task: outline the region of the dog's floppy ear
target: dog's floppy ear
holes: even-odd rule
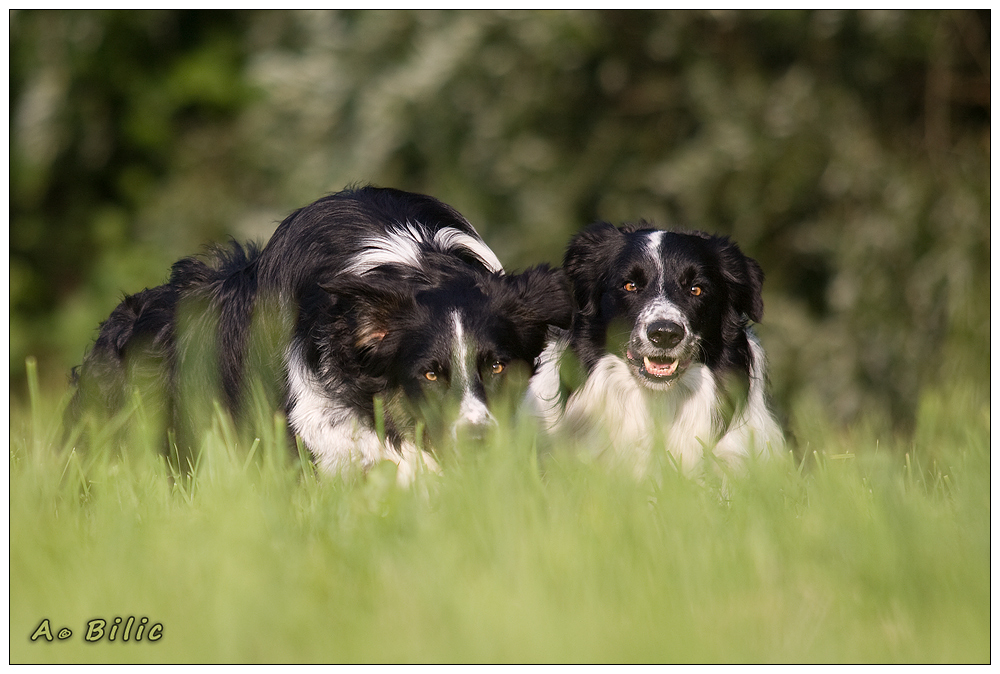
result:
[[[562,271],[543,264],[528,269],[521,273],[503,277],[505,282],[513,291],[514,300],[506,309],[507,315],[514,317],[518,322],[568,328],[572,318],[572,306],[568,284]]]
[[[762,288],[764,275],[759,263],[742,253],[737,244],[724,237],[715,237],[719,253],[720,265],[731,295],[732,305],[739,314],[754,322],[761,322],[763,314]]]
[[[368,350],[377,347],[405,313],[414,309],[413,294],[400,289],[405,287],[389,275],[373,275],[362,280],[352,276],[342,276],[320,287],[333,298],[336,313],[352,327],[352,342],[359,350]]]
[[[506,286],[498,313],[512,322],[516,327],[515,333],[527,358],[531,360],[538,356],[544,347],[545,338],[550,326],[568,330],[572,320],[573,308],[569,285],[563,272],[543,264],[529,269],[521,273],[494,277]]]
[[[620,249],[624,242],[624,236],[620,230],[607,222],[598,222],[591,225],[573,237],[568,245],[564,260],[563,267],[572,287],[573,297],[579,310],[585,315],[594,316],[599,305],[602,282],[600,275]]]

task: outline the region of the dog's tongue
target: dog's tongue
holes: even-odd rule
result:
[[[649,357],[644,357],[644,365],[646,372],[655,377],[666,377],[671,376],[676,372],[679,361],[675,359],[662,361],[650,359]]]

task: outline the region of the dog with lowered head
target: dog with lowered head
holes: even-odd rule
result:
[[[215,397],[236,420],[248,416],[253,384],[259,384],[286,417],[290,432],[300,437],[321,470],[334,474],[356,465],[364,470],[385,459],[398,464],[404,483],[423,465],[435,468],[434,449],[463,437],[479,437],[496,422],[493,407],[511,370],[524,369],[529,375],[551,326],[569,327],[572,303],[561,272],[541,266],[508,276],[496,256],[461,213],[430,196],[366,186],[330,195],[287,216],[264,247],[236,245],[216,251],[209,259],[187,258],[174,264],[168,283],[126,297],[101,326],[96,343],[74,374],[78,387],[71,409],[77,419],[86,409],[113,416],[138,386],[157,404],[165,429],[181,442],[198,443],[194,420]]]

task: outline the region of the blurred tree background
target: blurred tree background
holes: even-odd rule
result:
[[[989,396],[990,11],[473,11],[170,11],[15,11],[10,14],[10,385],[14,397],[24,393],[24,358],[34,354],[48,387],[61,386],[122,294],[162,283],[173,260],[228,238],[265,240],[287,212],[352,183],[371,183],[429,193],[456,207],[472,221],[510,269],[559,260],[570,234],[593,220],[640,220],[732,235],[766,270],[765,319],[759,330],[771,358],[774,395],[786,411],[805,399],[823,406],[832,419],[848,423],[863,415],[902,429],[912,423],[921,391],[960,380]]]

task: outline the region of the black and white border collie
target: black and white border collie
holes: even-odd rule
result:
[[[748,323],[762,320],[762,269],[727,238],[697,232],[685,233],[658,230],[643,222],[617,227],[597,222],[570,240],[563,266],[572,286],[576,308],[570,332],[554,331],[529,388],[528,405],[548,429],[584,439],[585,448],[640,475],[647,474],[657,453],[665,449],[679,469],[688,474],[705,467],[703,460],[709,451],[724,467],[738,467],[747,457],[772,455],[783,448],[783,435],[765,399],[765,354]],[[586,379],[566,400],[559,373],[568,349],[578,360]]]
[[[101,327],[96,343],[78,370],[77,410],[90,398],[112,413],[128,394],[133,360],[151,361],[168,409],[165,423],[175,429],[187,423],[183,393],[211,387],[235,418],[246,414],[252,381],[273,392],[292,432],[300,437],[322,471],[335,474],[356,465],[365,470],[383,459],[399,464],[399,480],[407,483],[422,464],[436,470],[436,461],[425,449],[463,435],[478,436],[496,421],[490,407],[510,369],[523,366],[526,382],[551,326],[569,327],[572,302],[562,274],[541,265],[518,275],[506,275],[499,260],[462,215],[436,198],[394,190],[366,187],[332,194],[288,216],[263,248],[232,246],[207,262],[191,257],[174,264],[169,283],[125,298]]]

